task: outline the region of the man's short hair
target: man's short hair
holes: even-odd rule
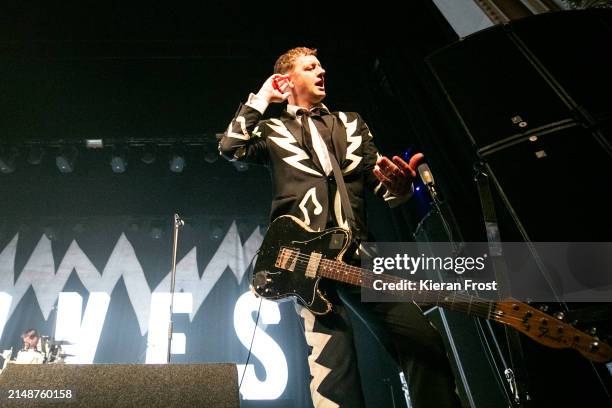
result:
[[[317,56],[317,50],[305,47],[297,47],[287,51],[278,58],[275,64],[274,69],[274,74],[284,74],[291,71],[295,67],[295,62],[299,57],[304,56]]]
[[[30,328],[26,330],[21,334],[22,339],[26,338],[26,337],[29,333],[33,332],[32,334],[38,337],[38,332],[37,330],[33,328]]]

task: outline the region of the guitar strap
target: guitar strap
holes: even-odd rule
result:
[[[356,226],[354,216],[350,203],[347,191],[339,164],[333,152],[329,150],[329,158],[331,163],[334,176],[336,183],[337,191],[339,192],[342,209],[347,220],[349,227],[352,231]]]
[[[483,170],[482,166],[478,166],[475,179],[479,193],[491,259],[496,279],[501,289],[502,298],[508,296],[509,287],[508,270],[503,257],[502,247],[497,218],[495,210],[493,198],[490,187],[488,174]],[[505,333],[507,342],[511,365],[514,369],[514,373],[507,369],[504,373],[508,382],[515,399],[515,403],[522,406],[527,398],[528,393],[526,368],[524,362],[523,352],[518,332],[504,326]]]

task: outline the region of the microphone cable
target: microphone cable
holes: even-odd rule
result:
[[[243,372],[240,381],[239,386],[239,390],[240,392],[241,388],[245,375],[252,352],[252,349],[256,332],[258,326],[258,322],[260,317],[260,312],[263,300],[263,299],[261,296],[257,312],[257,315],[253,332],[252,338],[250,344],[248,353]]]
[[[245,363],[244,368],[239,384],[239,392],[241,389],[242,385],[248,365],[252,353],[252,349],[257,328],[260,317],[260,313],[263,300],[263,298],[259,297],[260,300],[257,312],[253,333],[248,352],[247,358]],[[258,253],[257,251],[253,256],[249,264],[253,267],[253,263]]]

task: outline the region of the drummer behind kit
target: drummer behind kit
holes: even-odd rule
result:
[[[61,346],[71,344],[70,342],[64,341],[57,341],[47,336],[39,336],[35,329],[30,329],[25,331],[22,336],[23,342],[23,349],[18,352],[14,360],[11,360],[13,349],[5,350],[2,354],[4,361],[1,372],[8,364],[59,364],[64,363],[64,357],[70,356],[62,352]]]

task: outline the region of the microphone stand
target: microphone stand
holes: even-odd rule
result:
[[[428,190],[432,199],[431,203],[438,214],[440,218],[441,222],[446,233],[449,238],[450,244],[453,250],[453,255],[457,256],[460,251],[454,239],[453,235],[452,230],[443,212],[442,205],[443,203],[439,197],[437,192],[433,181],[429,181],[424,183]]]
[[[178,233],[180,228],[184,225],[184,221],[180,218],[178,214],[174,214],[173,235],[172,269],[171,274],[170,305],[169,309],[170,317],[169,315],[168,338],[167,361],[168,365],[171,359],[171,346],[172,342],[173,322],[173,308],[175,287],[176,273],[176,261],[177,257],[178,237]]]

